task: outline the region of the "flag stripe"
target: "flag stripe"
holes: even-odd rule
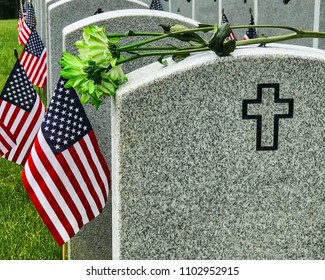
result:
[[[77,222],[69,207],[68,207],[51,176],[51,172],[52,170],[48,170],[43,166],[49,163],[48,161],[42,162],[43,159],[47,160],[46,152],[47,148],[47,144],[40,132],[39,135],[40,139],[36,139],[32,150],[30,155],[33,160],[28,162],[31,171],[36,181],[39,188],[46,199],[45,206],[47,202],[56,214],[54,218],[50,217],[55,227],[58,223],[62,225],[69,237],[73,236],[73,233],[76,232],[78,227]]]
[[[89,132],[89,141],[86,137],[85,139],[87,146],[90,150],[91,157],[93,158],[96,166],[96,171],[97,169],[101,177],[102,178],[106,178],[108,173],[108,179],[109,180],[102,184],[106,187],[102,187],[103,196],[106,197],[108,196],[107,190],[110,188],[111,181],[110,183],[110,173],[108,167],[104,158],[102,154],[101,153],[94,131],[93,130]]]
[[[56,241],[60,246],[65,243],[66,240],[69,240],[69,237],[65,229],[58,218],[55,212],[47,200],[42,192],[29,167],[29,162],[27,162],[22,173],[22,180],[25,188],[30,198],[43,221],[49,230]]]
[[[62,178],[64,178],[64,172],[61,173],[62,167],[57,164],[55,157],[48,146],[46,141],[40,137],[35,144],[35,149],[37,150],[37,154],[39,158],[39,162],[35,161],[35,157],[34,160],[35,164],[42,175],[44,179],[44,184],[42,189],[48,189],[53,196],[50,200],[51,202],[56,200],[57,206],[63,212],[59,214],[59,218],[64,214],[66,218],[62,220],[63,225],[70,224],[73,230],[67,228],[67,231],[70,232],[70,236],[77,232],[81,225],[78,224],[78,220],[81,221],[81,217],[80,212],[73,201],[73,196],[75,196],[75,192],[71,195],[72,190],[65,187]],[[58,213],[56,206],[55,208],[56,212]],[[65,183],[69,180],[66,178]],[[60,175],[59,177],[58,172]]]
[[[95,214],[99,213],[96,207],[93,210],[91,206],[95,204],[89,192],[87,185],[82,180],[78,181],[76,177],[81,177],[79,171],[71,160],[71,156],[68,152],[63,155],[63,152],[55,156],[59,162],[67,178],[69,178],[69,187],[73,187],[75,191],[82,204],[85,211],[85,217],[83,214],[83,222],[86,223],[94,218]],[[89,203],[91,200],[91,204]]]
[[[19,164],[24,165],[27,159],[34,140],[37,134],[39,128],[43,119],[39,117],[44,115],[44,106],[38,96],[36,102],[30,114],[28,114],[24,111],[24,115],[21,119],[20,116],[23,110],[17,115],[16,120],[20,122],[15,131],[9,130],[17,137],[17,146],[15,147],[7,154],[4,157],[11,161],[15,162]]]
[[[78,143],[76,151],[79,153],[83,152],[84,158],[84,164],[86,165],[86,169],[90,168],[88,169],[92,172],[89,172],[91,180],[98,197],[100,197],[102,209],[105,205],[106,201],[105,197],[106,193],[103,193],[104,183],[102,179],[99,175],[98,169],[96,167],[93,156],[92,155],[89,150],[86,142],[85,139],[87,139],[89,144],[89,136],[87,135],[81,139]]]
[[[81,177],[79,179],[80,181],[84,181],[87,186],[92,197],[98,210],[97,209],[97,213],[99,213],[102,205],[100,200],[92,183],[88,173],[90,171],[85,168],[85,159],[86,161],[83,151],[81,155],[78,152],[75,148],[75,145],[68,148],[69,151],[74,162],[74,165],[78,166],[80,173]]]

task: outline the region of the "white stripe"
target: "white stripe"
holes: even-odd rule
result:
[[[97,194],[97,195],[101,202],[102,207],[104,207],[105,203],[105,201],[100,188],[99,189],[98,183],[96,179],[92,169],[89,164],[87,158],[84,153],[79,143],[76,143],[74,146],[84,166],[87,171],[87,175],[91,180],[93,186]]]
[[[89,191],[89,189],[82,177],[82,176],[79,169],[73,159],[72,156],[68,150],[66,150],[62,152],[63,157],[64,157],[75,176],[78,183],[89,204],[94,215],[95,216],[96,216],[100,213],[92,196]]]
[[[55,183],[52,179],[50,175],[40,159],[34,149],[31,150],[31,156],[35,165],[39,173],[42,174],[42,178],[45,182],[49,190],[55,199],[60,208],[69,222],[73,229],[75,233],[79,231],[79,227],[75,217],[64,199],[58,189]],[[41,147],[46,156],[51,163],[52,167],[60,174],[62,169],[61,165],[54,161],[55,157],[49,147],[40,129],[40,133],[38,135],[39,143]]]
[[[15,146],[16,145],[15,142],[13,142],[11,138],[2,127],[0,124],[0,135],[3,140],[11,147]],[[8,153],[8,150],[7,151]]]
[[[44,209],[44,210],[60,235],[63,240],[66,241],[70,239],[70,238],[64,227],[51,206],[42,192],[40,187],[30,171],[30,168],[28,162],[27,163],[24,168],[25,175],[27,180],[35,195]]]
[[[3,145],[1,141],[0,142],[0,151],[2,154],[2,158],[3,156],[4,155],[8,152],[8,149]]]
[[[320,8],[321,0],[315,0],[314,15],[314,31],[319,32],[320,20]],[[314,48],[318,48],[319,44],[319,38],[313,38],[313,46]]]

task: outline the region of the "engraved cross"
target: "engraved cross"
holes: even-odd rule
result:
[[[280,118],[293,118],[293,113],[294,99],[280,99],[279,94],[279,84],[258,84],[257,97],[256,99],[249,99],[243,100],[243,112],[242,119],[256,119],[257,123],[256,134],[256,151],[278,150],[279,123]]]

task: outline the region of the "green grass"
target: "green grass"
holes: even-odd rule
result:
[[[22,167],[0,158],[0,260],[50,260],[61,259],[61,247],[58,246],[43,223],[28,196],[21,181],[21,175]],[[0,90],[2,90],[16,60],[13,51],[16,47],[20,55],[23,48],[17,44],[17,20],[0,20]]]

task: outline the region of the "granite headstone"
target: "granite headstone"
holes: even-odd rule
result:
[[[72,45],[82,36],[83,28],[90,25],[106,26],[107,32],[116,33],[124,33],[130,30],[148,32],[146,31],[159,32],[163,32],[163,29],[158,25],[163,24],[171,25],[176,24],[181,24],[190,27],[196,27],[198,23],[190,19],[171,13],[158,11],[141,9],[112,11],[92,16],[71,24],[63,29],[63,49],[71,53],[76,54],[76,48]],[[78,235],[69,242],[69,259],[104,259],[111,258],[111,198],[109,202],[104,211],[98,218],[83,228]],[[89,105],[85,105],[85,109],[95,132],[104,156],[110,168],[111,166],[111,120],[110,99],[107,99],[102,106],[98,110],[94,110],[93,106]],[[156,56],[155,58],[141,59],[136,60],[132,63],[123,64],[123,71],[127,73],[157,60]],[[163,45],[174,42],[172,41],[164,40],[157,43],[156,46]],[[134,38],[123,40],[123,44],[133,42]]]
[[[249,47],[237,49],[231,56],[221,58],[212,53],[201,53],[165,67],[155,63],[132,72],[128,76],[129,81],[121,87],[112,102],[112,125],[113,259],[325,259],[325,190],[323,180],[325,169],[325,88],[325,51],[316,49],[291,45],[271,44],[267,48]]]

